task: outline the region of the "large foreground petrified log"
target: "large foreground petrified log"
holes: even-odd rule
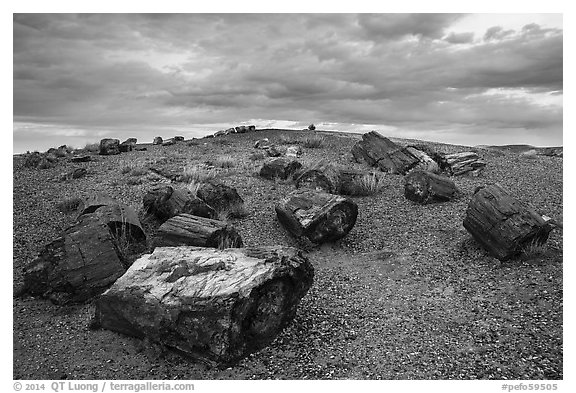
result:
[[[449,178],[435,174],[431,172],[420,170],[414,170],[405,176],[405,182],[404,189],[406,198],[412,201],[423,204],[435,202],[441,202],[448,201],[455,197],[457,193],[457,189],[455,183]]]
[[[398,174],[404,174],[419,163],[419,160],[404,148],[397,145],[393,142],[374,131],[362,135],[362,139],[353,146],[351,151],[354,158],[357,162],[364,162],[371,166],[379,167],[382,171]]]
[[[296,171],[302,167],[301,163],[294,159],[282,157],[281,158],[277,158],[264,163],[259,173],[261,177],[268,179],[280,178],[285,180],[293,175]]]
[[[543,218],[530,207],[512,196],[498,184],[491,184],[477,189],[469,203],[463,225],[473,238],[495,257],[502,261],[506,260],[520,253],[531,244],[544,244],[552,228]]]
[[[235,248],[242,247],[243,243],[241,237],[234,227],[225,222],[196,216],[188,214],[180,214],[164,222],[159,228],[155,242],[155,246],[178,246],[185,245],[205,247],[224,248]]]
[[[459,153],[449,154],[444,157],[446,161],[451,173],[456,176],[466,174],[474,175],[478,175],[484,168],[487,164],[474,152],[463,152]]]
[[[149,190],[143,198],[143,205],[146,212],[153,215],[162,220],[168,219],[182,213],[187,213],[202,217],[211,218],[217,217],[214,209],[205,202],[193,194],[193,192],[187,189],[175,189],[169,185],[162,185]]]
[[[349,199],[340,196],[313,190],[300,189],[294,191],[276,205],[275,209],[280,223],[291,233],[296,236],[305,236],[314,243],[320,243],[336,241],[348,234],[356,222],[358,211],[356,203]]]
[[[81,302],[103,291],[126,271],[119,257],[116,243],[107,225],[99,220],[95,214],[86,214],[73,226],[65,230],[61,237],[46,245],[37,258],[24,268],[24,287],[22,292],[38,296],[48,297],[58,303],[75,302]]]
[[[120,279],[96,301],[94,326],[104,328],[161,343],[198,359],[213,363],[230,364],[252,352],[268,345],[295,316],[298,303],[312,285],[314,272],[312,266],[298,249],[273,247],[217,250],[208,248],[184,247],[160,247],[136,261]]]

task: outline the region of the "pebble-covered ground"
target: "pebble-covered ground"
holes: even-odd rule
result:
[[[270,346],[248,357],[232,368],[220,369],[198,364],[153,344],[105,330],[89,330],[92,305],[57,306],[46,300],[27,297],[13,299],[14,379],[426,379],[563,379],[562,227],[553,230],[545,249],[502,264],[487,254],[471,238],[461,225],[469,199],[476,186],[497,182],[541,213],[562,222],[562,158],[519,154],[491,149],[478,149],[488,166],[481,176],[453,178],[462,195],[453,202],[422,206],[404,199],[402,176],[386,175],[386,188],[377,195],[351,198],[360,206],[357,224],[347,236],[335,244],[319,246],[297,242],[286,233],[275,217],[274,204],[294,187],[289,182],[264,180],[256,175],[263,161],[248,159],[256,140],[266,137],[276,143],[284,135],[300,140],[311,133],[273,130],[179,143],[168,147],[146,145],[148,151],[135,151],[114,156],[94,156],[94,162],[73,164],[63,161],[55,169],[24,169],[22,157],[14,157],[13,273],[15,289],[22,283],[22,269],[49,242],[74,221],[75,213],[60,213],[55,205],[69,197],[84,197],[93,192],[105,192],[138,210],[151,240],[158,223],[143,219],[141,198],[150,187],[168,181],[152,171],[133,177],[122,168],[160,166],[176,171],[223,156],[233,156],[235,166],[220,171],[219,180],[234,187],[245,200],[249,215],[232,221],[241,234],[246,245],[290,245],[306,249],[315,269],[315,283],[299,306],[297,317]],[[350,148],[360,136],[317,133],[325,137],[321,148],[304,148],[303,161],[312,162],[321,158],[359,168],[351,159]],[[60,174],[78,166],[87,168],[87,177],[58,182]],[[449,153],[471,148],[431,143],[438,150]],[[411,141],[395,140],[406,145]]]

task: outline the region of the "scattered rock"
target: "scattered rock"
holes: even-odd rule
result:
[[[87,174],[87,170],[84,168],[75,168],[75,169],[71,171],[60,176],[59,180],[62,181],[73,179],[81,178]]]
[[[254,145],[254,148],[265,149],[269,148],[269,142],[268,138],[264,138],[264,139],[256,141]]]
[[[170,146],[175,144],[175,141],[172,139],[168,139],[162,142],[162,146]]]
[[[266,346],[293,320],[299,302],[312,285],[314,272],[312,265],[297,249],[274,247],[217,250],[209,248],[187,247],[160,247],[138,259],[120,279],[96,301],[94,325],[132,336],[142,337],[176,349],[194,358],[211,363],[232,364],[250,353]]]
[[[282,153],[276,146],[272,145],[273,146],[269,146],[265,149],[269,157],[279,157],[283,154]]]
[[[175,141],[173,142],[182,142],[184,141],[184,137],[182,136],[174,136],[173,140]]]
[[[288,157],[299,158],[302,154],[303,152],[301,146],[288,146],[286,149],[286,156]]]
[[[153,145],[160,145],[164,142],[163,141],[162,137],[158,136],[153,139]]]

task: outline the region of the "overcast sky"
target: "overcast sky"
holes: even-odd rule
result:
[[[99,15],[15,14],[13,19],[14,45],[14,153],[68,144],[78,147],[108,136],[123,140],[132,136],[149,143],[155,135],[197,137],[234,125],[251,124],[262,127],[302,128],[313,122],[320,129],[360,132],[377,130],[385,135],[472,145],[526,143],[543,146],[562,145],[563,77],[563,30],[561,14],[357,14],[183,14],[167,15],[105,14]]]

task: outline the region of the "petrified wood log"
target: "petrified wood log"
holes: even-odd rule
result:
[[[162,137],[158,136],[153,139],[153,145],[160,145],[164,142],[163,141]]]
[[[264,163],[260,171],[260,176],[269,179],[279,178],[282,179],[286,179],[292,176],[296,171],[302,167],[302,164],[296,160],[288,158],[282,157]]]
[[[524,248],[532,244],[544,244],[547,240],[552,227],[537,213],[530,207],[512,196],[498,184],[491,184],[477,189],[469,203],[463,225],[472,236],[479,243],[491,254],[499,260],[504,261],[522,252]]]
[[[182,136],[174,136],[173,139],[175,142],[180,142],[184,141],[184,137]]]
[[[189,189],[175,189],[169,185],[162,185],[149,190],[143,198],[143,203],[144,209],[147,213],[155,215],[158,219],[165,220],[182,213],[186,213],[208,218],[215,218],[216,214],[215,210],[193,194]]]
[[[357,221],[358,207],[352,200],[336,195],[304,189],[300,189],[292,192],[278,204],[275,208],[280,223],[291,233],[296,236],[305,236],[314,243],[334,242],[348,234]]]
[[[363,140],[358,142],[353,146],[351,151],[354,158],[357,162],[363,162],[379,168],[383,171],[398,174],[404,174],[419,163],[418,159],[405,149],[397,145],[393,142],[374,131],[362,135]]]
[[[483,170],[486,164],[475,152],[460,152],[462,153],[457,153],[446,155],[445,158],[448,165],[452,174],[456,176],[464,174],[477,175]]]
[[[429,155],[422,151],[411,146],[409,146],[405,149],[420,161],[414,168],[438,174],[441,170],[437,162],[430,157]]]
[[[95,306],[94,327],[100,327],[132,336],[149,339],[175,349],[194,358],[211,363],[230,364],[269,344],[295,316],[298,303],[312,285],[314,272],[312,265],[297,249],[286,247],[270,247],[220,250],[187,246],[177,247],[160,247],[136,261],[114,285],[97,299]]]
[[[86,214],[93,213],[99,208],[103,206],[115,205],[119,205],[119,202],[105,193],[94,193],[87,197],[83,202],[79,209],[79,216]]]
[[[336,165],[332,164],[325,160],[322,160],[311,167],[303,171],[295,181],[296,188],[304,188],[334,194],[338,194],[340,190],[340,169]]]
[[[420,170],[414,170],[405,176],[405,182],[404,189],[406,198],[412,201],[422,204],[448,201],[455,197],[457,193],[457,188],[453,181],[447,177],[438,175],[431,172]]]
[[[103,223],[93,214],[86,214],[79,222],[65,230],[59,238],[46,245],[37,258],[24,268],[24,285],[23,292],[38,296],[48,297],[58,303],[81,302],[103,291],[126,271],[119,257],[115,242],[107,225]]]
[[[164,222],[159,228],[155,242],[155,246],[179,246],[184,245],[219,248],[237,248],[243,246],[242,239],[234,227],[222,221],[205,218],[187,214],[180,214]]]
[[[116,139],[105,138],[100,141],[99,150],[99,154],[102,155],[111,155],[120,154],[120,140]]]
[[[197,191],[197,196],[214,209],[219,212],[225,211],[243,205],[244,201],[237,192],[236,189],[221,183],[211,182],[201,183]]]

